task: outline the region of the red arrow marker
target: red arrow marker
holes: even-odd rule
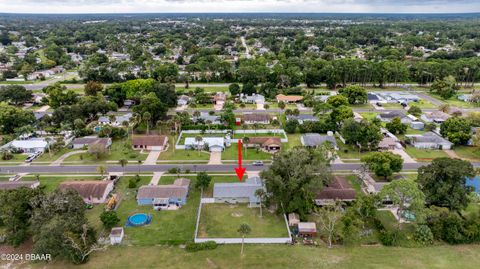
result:
[[[242,167],[242,142],[240,138],[238,141],[238,167],[235,168],[235,171],[240,181],[242,181],[244,175],[246,171],[246,168],[244,167]]]

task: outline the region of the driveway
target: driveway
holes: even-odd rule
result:
[[[159,150],[151,150],[146,159],[143,163],[143,165],[155,165],[157,160],[161,153],[161,151]]]
[[[158,185],[158,184],[160,180],[160,179],[164,173],[165,172],[155,172],[154,171],[153,176],[151,180],[149,185]]]
[[[52,162],[49,166],[60,166],[63,161],[67,158],[73,155],[78,154],[85,153],[88,151],[86,150],[77,150],[79,151],[74,151],[66,153],[60,157],[56,160]],[[46,153],[44,154],[49,154],[47,153]]]
[[[395,150],[390,150],[390,152],[400,155],[404,161],[404,163],[417,163],[413,158],[406,153],[404,149],[393,149]]]
[[[455,151],[451,150],[442,150],[451,158],[458,159],[462,159],[461,157],[457,155]]]
[[[182,106],[178,106],[175,110],[176,111],[183,111],[188,108],[188,105],[180,105]]]
[[[47,111],[50,107],[49,105],[45,105],[41,107],[36,110],[35,112],[43,112]]]
[[[221,156],[222,152],[211,152],[210,155],[210,159],[208,164],[219,164],[223,163],[221,161]]]
[[[256,105],[256,109],[259,110],[265,110],[264,105],[263,103],[257,103]]]

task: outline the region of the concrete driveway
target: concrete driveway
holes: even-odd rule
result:
[[[155,165],[157,160],[161,153],[161,151],[157,150],[151,150],[143,164],[144,165]]]
[[[223,163],[221,161],[221,156],[222,152],[211,152],[210,155],[210,159],[208,164],[219,164]]]
[[[392,153],[400,155],[403,159],[405,164],[406,163],[417,163],[413,158],[406,153],[404,149],[394,149],[395,150],[390,150]]]
[[[88,151],[86,150],[76,150],[78,151],[74,151],[66,153],[50,164],[50,166],[60,166],[63,161],[67,158],[73,155],[78,154],[86,153]],[[43,154],[47,154],[49,153],[45,153]]]

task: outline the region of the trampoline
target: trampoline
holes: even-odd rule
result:
[[[153,216],[142,213],[139,213],[129,216],[126,224],[127,228],[129,226],[141,226],[149,224],[151,221],[152,217]]]

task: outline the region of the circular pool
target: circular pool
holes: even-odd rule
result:
[[[148,220],[148,216],[146,214],[142,213],[136,213],[138,214],[131,215],[128,219],[129,223],[134,226],[141,226],[147,224]]]

